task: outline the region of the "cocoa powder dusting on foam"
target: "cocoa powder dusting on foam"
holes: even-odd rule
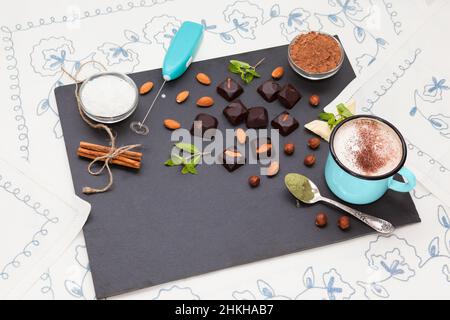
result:
[[[359,137],[357,141],[358,150],[354,152],[355,161],[360,170],[368,174],[372,174],[377,172],[387,164],[393,151],[384,135],[380,124],[374,121],[361,121],[361,125],[357,128]]]

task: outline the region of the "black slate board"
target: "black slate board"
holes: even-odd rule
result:
[[[353,219],[350,231],[341,232],[335,224],[341,212],[321,204],[297,208],[294,200],[284,187],[284,175],[290,172],[302,172],[315,181],[324,195],[333,198],[324,181],[323,170],[329,146],[324,142],[316,152],[317,162],[313,169],[306,168],[302,163],[304,155],[310,152],[305,143],[313,135],[302,128],[304,124],[316,118],[320,109],[308,106],[308,96],[313,93],[320,94],[322,107],[335,98],[355,76],[347,57],[340,72],[330,79],[316,82],[303,79],[290,69],[286,58],[287,46],[272,48],[194,63],[183,77],[167,84],[163,92],[167,97],[159,100],[147,122],[152,133],[144,138],[129,131],[129,122],[142,119],[157,90],[141,97],[138,109],[130,119],[113,126],[118,135],[118,144],[143,143],[144,157],[142,168],[139,172],[115,167],[114,172],[115,183],[112,191],[103,194],[87,196],[81,193],[82,186],[101,186],[107,179],[90,176],[86,171],[87,161],[75,155],[80,140],[103,144],[107,143],[104,133],[93,130],[83,123],[77,112],[73,85],[60,87],[55,90],[70,165],[77,194],[92,204],[92,212],[84,231],[97,298],[102,298],[212,271],[330,244],[371,233],[371,229]],[[304,97],[290,112],[299,120],[301,127],[280,142],[294,142],[297,148],[294,157],[281,156],[281,171],[275,178],[262,177],[260,188],[250,189],[247,183],[248,176],[260,173],[257,165],[247,165],[230,174],[220,165],[200,166],[198,175],[181,175],[178,168],[163,167],[162,163],[168,158],[171,149],[170,132],[162,126],[163,118],[176,118],[188,129],[198,112],[206,112],[218,117],[220,130],[231,127],[221,113],[227,102],[215,93],[215,86],[229,74],[226,67],[231,58],[255,63],[265,56],[267,60],[257,69],[264,76],[246,87],[241,99],[248,107],[259,105],[266,106],[271,119],[284,110],[278,101],[267,103],[256,92],[257,86],[269,78],[272,70],[277,66],[285,66],[286,74],[279,83],[293,83]],[[421,221],[409,194],[389,192],[375,204],[357,207],[366,212],[391,221],[396,227]],[[160,69],[131,74],[138,85],[150,79],[158,89],[162,81]],[[196,98],[210,94],[216,101],[216,105],[206,110],[195,106]],[[320,211],[328,212],[329,224],[324,230],[314,227],[314,215]],[[194,77],[197,72],[204,72],[212,76],[213,84],[209,87],[198,84]],[[177,92],[188,89],[192,95],[186,103],[178,105],[174,102]]]

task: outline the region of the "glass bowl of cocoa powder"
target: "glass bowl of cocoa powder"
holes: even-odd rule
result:
[[[291,67],[299,74],[305,78],[312,80],[320,80],[328,78],[337,73],[343,64],[344,56],[344,51],[342,45],[336,38],[329,34],[322,32],[313,31],[298,34],[291,42],[288,48],[288,57]]]

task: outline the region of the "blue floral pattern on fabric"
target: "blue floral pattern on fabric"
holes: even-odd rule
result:
[[[337,27],[342,28],[348,27],[352,28],[355,40],[361,44],[366,41],[370,41],[373,48],[371,52],[364,53],[356,58],[358,72],[374,63],[379,55],[381,50],[387,47],[389,44],[384,38],[365,27],[364,24],[373,14],[371,9],[373,5],[372,0],[329,0],[328,2],[334,10],[327,13],[314,13],[314,15],[319,22],[322,30],[325,21]]]
[[[29,209],[36,216],[43,220],[38,223],[34,232],[30,237],[30,240],[24,244],[20,251],[13,256],[10,261],[4,265],[0,265],[0,281],[8,281],[10,278],[10,274],[21,267],[24,261],[32,256],[35,249],[41,245],[41,241],[49,234],[49,228],[53,225],[59,223],[59,218],[52,216],[50,210],[46,208],[43,208],[40,202],[33,200],[32,196],[24,192],[21,188],[17,186],[11,181],[7,180],[6,176],[0,174],[0,192],[4,192],[23,204],[25,208]]]
[[[81,270],[76,274],[80,276],[76,279],[68,279],[64,281],[64,286],[67,292],[72,296],[77,299],[92,299],[95,297],[87,297],[84,289],[87,281],[90,274],[90,270],[89,263],[87,259],[86,247],[83,245],[77,245],[75,248],[75,260],[77,267]]]
[[[304,289],[294,297],[277,294],[273,288],[265,281],[260,279],[257,282],[258,293],[256,294],[249,290],[239,291],[233,291],[232,296],[238,300],[255,300],[259,299],[270,300],[315,299],[328,300],[343,300],[350,299],[355,292],[354,288],[347,282],[342,279],[342,277],[334,268],[322,274],[321,281],[316,281],[316,279],[313,267],[308,267],[303,275],[303,281]]]
[[[441,136],[447,139],[450,139],[450,132],[449,128],[450,118],[450,114],[444,114],[440,112],[436,113],[429,111],[435,103],[443,100],[443,92],[450,90],[450,87],[446,85],[446,79],[439,79],[432,75],[430,83],[425,85],[421,93],[417,88],[414,92],[414,104],[408,114],[413,117],[416,116],[420,116],[428,122],[432,128],[438,131]],[[420,103],[431,104],[425,107],[418,104]]]
[[[351,1],[329,0],[330,13],[312,12],[300,7],[294,8],[286,13],[281,5],[276,3],[267,9],[255,2],[244,0],[240,0],[227,5],[223,11],[225,25],[221,25],[217,22],[211,23],[205,19],[198,21],[204,25],[206,33],[218,36],[222,41],[228,44],[234,44],[240,40],[256,40],[256,32],[258,27],[270,23],[278,23],[281,34],[288,42],[299,32],[310,30],[310,20],[315,18],[319,24],[319,30],[323,29],[325,21],[343,29],[348,26],[352,28],[356,42],[360,44],[371,41],[374,47],[374,52],[361,54],[356,60],[359,71],[366,67],[375,61],[381,49],[389,44],[382,37],[374,34],[364,26],[364,22],[372,16],[371,9],[372,1]],[[56,138],[62,138],[62,132],[54,103],[50,97],[55,88],[65,83],[61,68],[74,72],[86,61],[103,57],[107,66],[112,67],[120,67],[120,71],[131,72],[140,64],[139,52],[138,47],[156,44],[166,50],[181,24],[181,20],[173,16],[163,14],[151,18],[144,26],[141,34],[135,30],[123,30],[124,41],[120,43],[113,41],[106,41],[100,44],[96,50],[80,57],[76,53],[73,41],[63,37],[55,37],[45,38],[35,45],[30,55],[32,68],[38,74],[44,77],[51,77],[55,78],[48,91],[48,95],[40,100],[37,104],[37,115],[42,116],[49,111],[54,115],[55,121],[53,131]],[[115,8],[109,7],[105,10],[98,9],[92,14],[86,11],[79,19],[87,19],[110,14],[126,10],[132,10],[140,7],[145,8],[166,1],[160,1],[149,5],[142,3],[138,6],[132,3],[127,6],[119,5]],[[33,24],[26,27],[16,26],[17,31],[39,27]],[[48,23],[41,21],[39,26],[58,22],[55,18]],[[63,17],[62,22],[67,22],[69,18]]]
[[[330,266],[322,273],[317,272],[319,266],[309,267],[304,271],[298,294],[294,296],[282,295],[263,279],[257,279],[254,288],[242,291],[236,290],[230,293],[235,299],[301,299],[314,298],[335,300],[352,298],[357,292],[369,298],[390,298],[390,284],[408,282],[422,269],[432,262],[442,263],[441,271],[444,281],[450,282],[450,220],[445,208],[440,205],[437,210],[437,221],[442,228],[442,234],[432,237],[426,249],[427,257],[423,258],[417,254],[417,248],[405,239],[396,236],[378,237],[370,243],[365,255],[369,268],[374,272],[374,279],[349,283],[337,269]],[[327,25],[351,31],[355,42],[364,52],[355,58],[359,72],[374,63],[389,44],[378,30],[369,30],[365,25],[373,15],[372,0],[328,0],[328,9],[321,12],[314,12],[296,4],[294,9],[275,3],[267,8],[256,1],[241,0],[224,5],[223,20],[211,21],[204,17],[197,22],[202,23],[207,33],[230,45],[245,41],[256,40],[258,28],[268,24],[278,27],[280,34],[287,42],[300,32],[311,30],[313,25],[319,25],[319,30],[325,29]],[[151,45],[166,50],[181,24],[181,18],[165,14],[151,17],[135,30],[125,29],[120,32],[121,40],[115,35],[110,39],[104,38],[88,52],[78,53],[74,39],[52,35],[46,35],[34,44],[30,52],[30,63],[33,71],[49,83],[47,93],[35,102],[37,116],[51,115],[55,118],[54,133],[58,139],[62,136],[56,107],[50,97],[55,88],[65,83],[61,68],[74,72],[85,62],[94,59],[102,59],[107,66],[120,68],[125,72],[132,72],[140,63],[139,49]],[[15,32],[21,32],[70,20],[68,16],[57,18],[39,19],[38,23],[18,24],[13,27],[2,26],[4,48],[8,53],[8,69],[11,73],[11,108],[18,125],[18,138],[20,149],[25,159],[29,159],[29,134],[21,99],[21,88],[13,38]],[[81,276],[66,279],[64,283],[66,291],[76,299],[87,299],[85,289],[90,273],[84,246],[76,246],[75,260]],[[73,21],[80,21],[122,12],[147,8],[166,2],[166,0],[149,2],[130,2],[82,13]],[[432,76],[430,81],[417,92],[423,101],[431,104],[442,100],[449,88],[446,79]],[[200,299],[195,290],[189,287],[175,285],[159,290],[155,299],[171,298]],[[443,134],[448,132],[448,117],[442,114],[424,113],[424,117],[433,128]],[[401,32],[401,21],[391,2],[383,1],[397,35]],[[43,294],[53,294],[51,274],[43,274]],[[422,109],[415,103],[410,112],[411,117],[421,115]],[[413,58],[401,71],[406,72],[421,52],[419,48]],[[388,90],[398,79],[389,80],[383,88]],[[368,111],[379,101],[375,99],[368,102]]]
[[[156,297],[153,298],[153,300],[200,300],[200,297],[192,291],[192,289],[188,287],[182,287],[175,285],[174,285],[169,288],[165,289],[160,289]]]

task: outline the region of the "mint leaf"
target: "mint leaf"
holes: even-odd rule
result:
[[[334,124],[334,126],[335,126],[344,120],[346,118],[340,117],[342,118],[337,119]]]
[[[200,154],[198,154],[194,156],[191,161],[188,162],[188,164],[198,165],[199,164],[201,159],[202,159],[202,155]]]
[[[238,74],[242,73],[242,70],[240,69],[241,68],[234,65],[230,64],[228,67],[228,70],[233,73]]]
[[[256,77],[261,77],[261,76],[256,70],[256,66],[251,66],[249,63],[237,60],[230,60],[230,63],[228,67],[228,70],[233,73],[240,74],[241,79],[246,83],[248,84]],[[258,64],[262,62],[264,59],[258,63]]]
[[[176,147],[184,151],[191,153],[191,154],[200,153],[198,149],[195,145],[186,143],[179,143],[175,144]]]
[[[346,118],[351,117],[353,114],[347,109],[345,105],[341,103],[337,107],[338,113],[342,116]]]
[[[185,161],[186,160],[182,157],[176,154],[172,154],[171,157],[171,159],[174,165],[179,165],[184,163]]]
[[[331,127],[329,128],[333,128],[336,124],[336,120],[334,117],[328,120],[328,125]]]
[[[164,165],[169,166],[175,166],[179,165],[184,164],[186,160],[182,157],[178,155],[174,154],[171,154],[171,158],[167,160],[164,164]]]
[[[181,173],[184,174],[188,174],[189,172],[189,170],[186,165],[182,168]]]
[[[334,114],[332,113],[327,113],[323,112],[319,114],[319,118],[322,120],[327,121],[331,119],[332,118],[334,118]]]
[[[175,166],[175,163],[171,160],[173,159],[168,159],[165,163],[164,161],[164,165],[169,166]]]
[[[170,166],[170,167],[175,166],[182,165],[181,173],[184,175],[189,173],[192,174],[198,174],[196,167],[201,161],[204,154],[199,151],[196,146],[192,144],[182,143],[176,143],[176,147],[182,150],[191,154],[190,156],[183,157],[172,151],[171,158],[167,160],[163,165]]]
[[[337,117],[336,114],[323,112],[319,114],[319,118],[324,121],[326,121],[331,129],[335,128],[334,127],[345,119],[349,117],[354,116],[353,115],[349,109],[345,106],[346,105],[342,103],[336,106],[338,113]]]
[[[237,60],[230,60],[230,64],[231,64],[237,67],[242,68],[250,68],[251,66],[246,62],[241,61]]]
[[[186,168],[188,172],[189,173],[194,174],[198,174],[198,171],[196,169],[196,165],[194,164],[188,164],[182,169]]]
[[[254,69],[249,69],[248,68],[247,73],[251,74],[255,77],[261,77],[261,75]]]
[[[246,73],[241,76],[241,77],[245,82],[245,83],[249,84],[253,79],[254,77],[254,75],[250,73]]]

